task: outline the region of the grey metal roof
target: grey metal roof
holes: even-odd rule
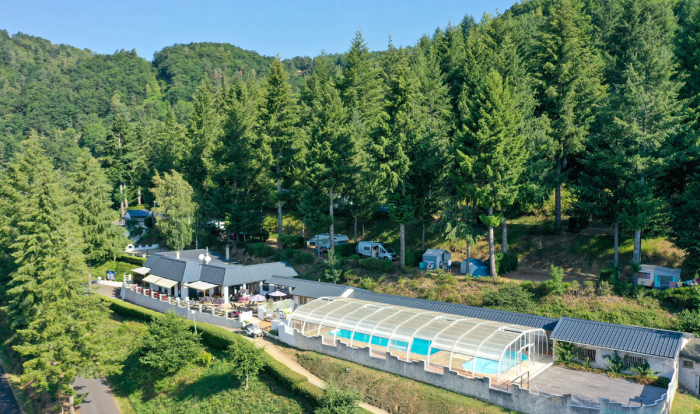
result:
[[[297,272],[286,262],[275,262],[261,264],[244,266],[240,265],[235,266],[205,265],[202,268],[201,276],[199,280],[210,283],[225,286],[239,285],[249,283],[264,281],[274,276],[289,277],[298,276]]]
[[[211,258],[210,264],[222,263],[226,263],[225,255],[223,255],[210,249],[193,249],[189,250],[181,250],[179,260],[192,260],[200,262],[199,257],[200,254],[204,254],[208,251]],[[161,252],[153,253],[151,257],[158,255],[158,256],[162,256],[174,258],[177,258],[177,251],[167,251],[165,252]],[[227,261],[231,263],[231,260]]]
[[[301,296],[314,298],[318,298],[326,296],[340,296],[349,289],[359,290],[356,288],[345,285],[334,284],[310,280],[295,278],[273,277],[266,280],[266,283],[274,284],[277,286],[283,286],[292,287],[292,295]]]
[[[161,257],[151,266],[146,266],[151,268],[150,274],[171,280],[186,283],[195,281],[199,279],[202,265],[201,262],[180,260],[168,257]]]
[[[580,344],[595,346],[611,349],[667,358],[676,358],[682,346],[683,333],[679,332],[625,325],[614,324],[562,317],[557,324],[551,335],[552,339]]]
[[[163,256],[155,254],[151,254],[146,261],[143,266],[146,267],[153,268],[155,265]]]
[[[544,329],[550,331],[554,329],[557,324],[558,319],[533,315],[491,309],[458,304],[447,303],[415,298],[391,295],[360,290],[356,290],[347,297],[351,298],[419,309],[451,314],[468,317]]]
[[[680,356],[694,361],[696,362],[700,362],[700,339],[696,338],[692,338],[680,352]]]
[[[126,210],[128,211],[124,214],[128,214],[129,217],[134,218],[146,218],[151,216],[151,214],[148,210],[140,209],[135,209],[133,210]]]

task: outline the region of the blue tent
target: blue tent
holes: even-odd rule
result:
[[[482,260],[471,258],[469,261],[469,275],[476,277],[485,277],[489,276],[489,271],[487,266]],[[463,261],[460,267],[460,273],[465,274],[467,273],[467,265],[466,261]]]

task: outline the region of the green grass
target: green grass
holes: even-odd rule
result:
[[[97,277],[101,277],[104,281],[106,278],[106,271],[108,270],[115,271],[115,281],[123,281],[124,273],[129,274],[131,270],[139,267],[140,266],[120,261],[109,260],[109,261],[102,263],[92,267],[91,272],[93,279],[97,279]]]
[[[693,414],[695,409],[700,409],[700,400],[694,396],[677,392],[674,398],[673,403],[671,410],[671,414]]]
[[[514,412],[501,407],[493,405],[468,397],[385,372],[368,368],[349,362],[307,351],[299,351],[295,353],[300,364],[323,380],[332,382],[357,389],[364,394],[364,402],[394,413],[482,413],[489,414]]]

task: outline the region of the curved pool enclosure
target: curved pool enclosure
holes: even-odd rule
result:
[[[367,348],[373,357],[385,358],[387,352],[405,361],[425,361],[426,370],[441,372],[448,369],[466,376],[489,376],[498,382],[515,378],[548,355],[548,340],[544,330],[535,328],[379,303],[339,297],[322,297],[300,307],[292,314],[290,326],[308,337],[322,336],[324,345],[335,346],[339,341],[353,348]]]

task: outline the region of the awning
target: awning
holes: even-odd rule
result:
[[[133,269],[132,268],[131,272],[143,275],[145,275],[149,273],[151,269],[147,267],[139,267],[141,268]]]
[[[161,279],[161,277],[153,275],[149,275],[143,279],[143,282],[148,283],[154,283],[159,280]]]
[[[192,288],[197,290],[204,291],[217,287],[217,285],[216,285],[201,281],[197,281],[189,283],[183,285],[189,288]]]
[[[173,281],[165,278],[160,278],[160,279],[152,283],[165,288],[171,288],[179,283],[177,281]]]

